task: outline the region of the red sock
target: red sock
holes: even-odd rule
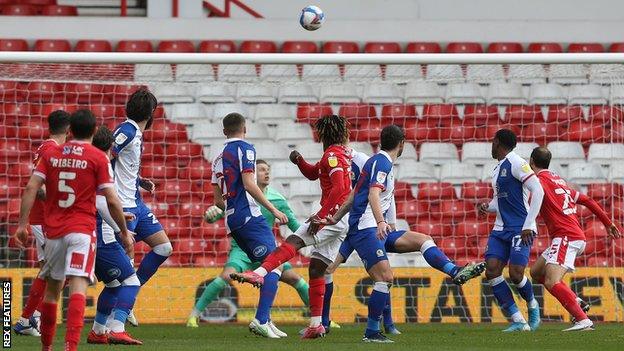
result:
[[[67,327],[65,339],[66,347],[66,351],[70,351],[77,350],[77,346],[80,341],[81,333],[84,323],[84,315],[86,300],[85,295],[77,293],[70,295],[67,314]]]
[[[284,263],[287,262],[295,256],[296,250],[294,246],[286,242],[278,247],[270,254],[266,257],[264,261],[261,265],[268,272],[270,272]]]
[[[27,301],[22,313],[21,317],[27,319],[31,317],[36,309],[41,305],[45,291],[46,287],[46,280],[37,277],[32,283]]]
[[[57,310],[57,304],[44,301],[41,305],[41,323],[40,327],[41,337],[41,341],[43,346],[51,346],[53,342],[56,330]]]
[[[319,278],[313,278],[309,280],[309,303],[310,307],[311,317],[318,317],[322,316],[323,304],[325,292],[325,280],[324,276]]]
[[[576,295],[567,285],[562,282],[559,282],[552,287],[549,291],[574,318],[579,321],[589,318],[587,316],[580,306],[576,299]]]

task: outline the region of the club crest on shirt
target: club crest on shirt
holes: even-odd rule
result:
[[[328,163],[331,168],[336,167],[338,164],[338,160],[336,156],[332,156],[328,157]]]
[[[115,143],[119,145],[123,144],[127,139],[128,137],[123,133],[121,133],[117,135],[115,139]]]
[[[505,168],[501,169],[500,176],[501,177],[506,177],[507,175],[507,170],[508,169]]]
[[[247,159],[251,160],[252,162],[255,158],[255,154],[253,150],[247,150],[246,153]]]
[[[379,183],[384,183],[386,179],[387,175],[387,173],[385,172],[378,172],[376,176],[376,181]]]

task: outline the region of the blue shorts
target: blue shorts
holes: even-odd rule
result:
[[[120,283],[129,277],[135,274],[135,270],[123,248],[118,242],[113,242],[111,243],[102,245],[98,245],[96,253],[95,270],[95,274],[98,279],[106,284],[116,280]]]
[[[397,253],[399,252],[395,249],[395,244],[398,239],[407,231],[403,230],[397,230],[399,231],[394,231],[389,233],[386,239],[385,244],[385,248],[386,252]]]
[[[385,240],[381,241],[377,239],[376,234],[377,228],[373,227],[360,230],[356,229],[350,230],[346,237],[345,242],[348,242],[356,251],[362,260],[362,261],[367,271],[368,270],[380,261],[388,260],[384,245],[385,245]]]
[[[271,229],[268,225],[264,217],[253,217],[241,227],[234,230],[229,233],[239,246],[247,255],[252,262],[262,262],[276,247],[275,238]]]
[[[136,208],[123,208],[124,212],[129,212],[134,214],[136,218],[131,222],[128,223],[128,229],[136,234],[134,239],[138,242],[164,229],[158,220],[151,211],[144,203],[140,202]]]
[[[503,231],[492,231],[489,237],[485,255],[485,259],[495,258],[506,264],[509,262],[510,264],[522,266],[526,267],[528,265],[531,246],[522,243],[520,232],[519,230],[507,230]]]

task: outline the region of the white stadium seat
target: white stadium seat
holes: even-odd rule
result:
[[[202,121],[193,125],[191,134],[193,141],[201,144],[210,146],[211,155],[216,152],[219,146],[222,145],[225,140],[225,137],[222,130],[223,129],[221,123],[214,123],[207,121]]]
[[[321,103],[354,103],[361,102],[355,85],[347,83],[335,83],[337,84],[328,83],[320,87],[319,98]]]
[[[403,101],[402,95],[399,89],[396,84],[376,82],[372,82],[367,84],[364,90],[363,101],[374,104],[383,104],[402,103]]]
[[[427,65],[426,72],[426,80],[429,81],[442,83],[463,82],[464,80],[463,73],[460,65],[429,64],[431,65]]]
[[[306,179],[299,179],[291,182],[289,191],[291,200],[296,200],[306,202],[312,202],[318,199],[321,194],[321,190],[318,182],[312,182]]]
[[[321,144],[310,141],[306,141],[310,139],[306,139],[295,148],[304,158],[308,163],[314,163],[318,162],[321,158],[323,154],[323,148]]]
[[[171,107],[167,108],[170,111],[166,111],[167,116],[171,118],[175,122],[191,124],[197,121],[203,121],[208,122],[212,119],[208,116],[210,116],[210,112],[201,104],[195,103],[191,103],[187,104],[173,104]]]
[[[271,140],[267,141],[266,140],[262,141],[257,141],[253,143],[254,147],[256,150],[258,159],[263,159],[268,161],[283,160],[288,156],[289,152],[288,148],[284,145],[276,143]],[[256,127],[257,123],[253,126]]]
[[[200,86],[197,93],[197,97],[198,101],[205,103],[234,103],[236,100],[236,90],[235,86],[231,84],[217,83],[212,83],[210,84],[204,84]]]
[[[342,80],[339,67],[338,65],[311,64],[303,65],[302,76],[303,81],[316,82],[333,82]]]
[[[381,80],[381,67],[377,64],[372,64],[368,65],[345,65],[344,79],[350,81],[360,81]]]
[[[194,102],[194,94],[190,91],[188,86],[184,85],[179,85],[168,83],[166,84],[151,84],[150,87],[151,90],[158,100],[159,102],[167,104],[172,103],[190,103]]]
[[[492,161],[491,152],[491,143],[483,142],[465,142],[462,147],[462,162],[483,165],[491,161]]]
[[[583,147],[581,143],[575,142],[552,142],[547,145],[547,148],[551,151],[552,155],[552,162],[561,165],[568,165],[572,163],[585,162],[585,156]]]
[[[607,105],[607,98],[603,94],[602,87],[598,85],[592,84],[588,84],[586,85],[574,85],[570,86],[569,93],[569,103],[577,105]]]
[[[385,79],[389,81],[400,83],[406,83],[410,81],[424,79],[423,75],[422,70],[420,65],[387,65],[385,69]]]
[[[611,85],[610,92],[610,103],[613,105],[619,105],[624,104],[624,85],[620,84],[613,84],[615,85]]]
[[[622,163],[618,163],[613,165],[609,168],[609,181],[617,183],[624,184],[624,164]]]
[[[446,93],[446,102],[454,104],[485,104],[485,99],[478,84],[474,83],[452,83],[447,86]]]
[[[527,100],[523,93],[522,86],[516,83],[491,83],[488,88],[487,99],[489,104],[512,105],[517,105],[526,104]]]
[[[483,165],[481,169],[482,173],[481,174],[481,178],[480,180],[484,182],[491,182],[492,176],[494,169],[498,166],[499,162],[495,160],[493,160]]]
[[[413,81],[408,83],[405,89],[405,102],[409,104],[418,104],[416,105],[431,103],[444,103],[443,94],[441,88],[434,82],[417,81]]]
[[[289,161],[275,161],[271,163],[271,178],[278,179],[282,182],[286,181],[289,182],[294,179],[302,179],[302,175],[298,167]],[[261,158],[263,157],[259,152],[257,157]]]
[[[502,65],[496,64],[471,64],[467,66],[466,75],[466,80],[469,82],[474,82],[478,84],[489,84],[496,81],[505,81],[504,73]]]
[[[400,158],[399,158],[394,162],[397,164],[401,164],[406,160],[412,160],[417,161],[418,159],[417,151],[413,143],[405,142],[403,152]]]
[[[238,101],[245,103],[272,103],[276,102],[272,87],[266,85],[258,84],[244,84],[238,86]]]
[[[445,182],[449,182],[453,184],[461,184],[467,182],[473,182],[478,181],[479,177],[476,166],[469,163],[465,163],[454,162],[450,163],[442,164],[440,171],[440,181]]]
[[[424,162],[417,162],[413,160],[405,160],[396,168],[398,169],[395,175],[398,180],[414,184],[421,182],[434,182],[438,181],[438,177],[436,173],[435,167],[431,164]]]
[[[318,97],[314,92],[310,84],[304,83],[300,83],[296,84],[287,84],[279,86],[278,95],[278,102],[283,103],[314,103],[318,102]]]
[[[298,70],[296,65],[282,65],[268,64],[261,66],[260,77],[263,81],[272,82],[282,82],[299,81],[299,76]]]
[[[220,122],[226,115],[230,113],[235,112],[239,113],[245,117],[245,118],[253,120],[252,116],[249,112],[249,109],[247,105],[236,103],[226,103],[222,104],[215,104],[213,108],[211,118],[213,121]]]
[[[535,148],[539,146],[537,143],[519,142],[521,143],[517,143],[516,147],[514,150],[514,152],[527,161],[528,161],[533,150]]]
[[[568,180],[573,183],[580,184],[599,183],[606,182],[606,178],[604,174],[600,165],[592,163],[582,162],[577,163],[573,163],[568,166],[567,175]]]
[[[214,66],[209,64],[178,64],[176,67],[176,80],[183,82],[210,82],[215,80],[215,73]]]
[[[246,131],[245,140],[249,141],[250,143],[254,144],[258,142],[272,142],[270,135],[268,127],[264,124],[260,123],[251,123],[248,121],[246,125]],[[214,123],[217,124],[217,121]]]
[[[348,144],[353,150],[361,152],[367,154],[365,155],[372,156],[375,152],[371,144],[366,142],[352,142]]]
[[[549,71],[549,80],[551,83],[566,84],[584,84],[588,82],[587,76],[589,72],[587,66],[580,64],[551,64]]]
[[[257,73],[255,65],[241,64],[222,64],[218,66],[218,72],[217,76],[219,81],[232,82],[251,82],[257,80]]]
[[[451,162],[455,161],[459,161],[458,151],[455,145],[451,143],[436,143],[426,142],[421,145],[420,150],[420,162],[428,162],[434,164],[442,164]]]
[[[547,76],[543,65],[527,64],[510,64],[508,71],[508,80],[513,83],[526,84],[546,83]]]
[[[611,143],[613,144],[605,143],[594,143],[590,145],[588,152],[588,161],[603,165],[609,165],[612,167],[616,164],[623,163],[624,159],[624,144],[618,143]]]
[[[297,145],[304,141],[313,140],[312,130],[310,126],[306,124],[296,123],[283,123],[279,124],[275,133],[275,141],[289,145]]]
[[[620,64],[592,64],[589,68],[589,77],[590,83],[595,84],[617,84],[621,83],[624,79],[624,65]]]
[[[295,121],[295,115],[294,106],[285,104],[260,104],[257,105],[254,113],[254,117],[257,122],[268,124],[277,124],[281,123],[285,121]]]
[[[548,105],[555,104],[565,104],[567,101],[566,95],[563,89],[560,85],[556,84],[535,84],[531,86],[529,92],[529,103],[534,104]]]
[[[172,68],[170,64],[136,64],[134,68],[134,82],[152,82],[156,81],[161,82],[168,82],[173,81],[173,75]]]

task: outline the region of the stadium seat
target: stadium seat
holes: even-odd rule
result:
[[[276,99],[270,86],[253,84],[254,85],[240,85],[237,92],[238,94],[238,101],[245,103],[251,104],[264,103],[275,103]]]
[[[417,194],[416,198],[419,200],[438,201],[457,198],[455,191],[452,184],[448,182],[442,182],[428,183],[422,182],[417,184]]]
[[[151,88],[152,92],[156,97],[160,103],[166,103],[164,104],[175,103],[191,103],[195,101],[194,97],[187,85],[177,84],[153,84]]]
[[[529,95],[529,103],[538,105],[565,104],[567,103],[567,99],[562,87],[557,84],[534,84],[530,86]]]
[[[598,43],[571,43],[568,47],[568,52],[571,53],[595,53],[604,52],[604,48],[602,44]]]
[[[323,44],[322,51],[324,53],[359,53],[359,48],[357,42],[346,42],[332,41],[328,41]]]
[[[410,160],[417,161],[418,157],[415,145],[408,141],[404,143],[404,145],[403,152],[400,158],[396,160],[395,159],[395,164],[400,165],[404,163],[405,161]]]
[[[624,85],[617,84],[619,85],[612,85],[610,89],[610,101],[612,105],[620,105],[624,103]]]
[[[432,82],[415,81],[407,84],[405,91],[405,102],[409,104],[413,104],[420,105],[428,103],[443,103],[444,101],[442,92],[437,84]]]
[[[438,180],[435,169],[431,164],[422,162],[417,162],[414,160],[406,159],[408,160],[402,160],[398,168],[396,175],[398,180],[412,184],[417,184],[421,182],[437,182]]]
[[[21,122],[18,131],[18,137],[23,139],[27,139],[33,141],[37,141],[45,139],[49,137],[48,129],[46,125],[42,123],[38,120],[33,119],[29,119],[29,120]]]
[[[505,80],[505,74],[502,65],[486,64],[472,64],[467,66],[466,75],[466,80],[470,82],[481,84],[489,84],[493,82]]]
[[[452,83],[447,86],[446,93],[446,102],[453,104],[485,104],[485,98],[482,94],[479,85],[475,83]]]
[[[612,164],[609,168],[609,173],[608,177],[609,181],[617,183],[624,184],[624,164],[618,163],[614,163],[616,164]]]
[[[33,49],[35,51],[54,52],[66,52],[71,51],[71,44],[66,40],[58,40],[42,39],[40,40],[36,40]]]
[[[400,44],[396,42],[367,42],[364,47],[364,53],[381,53],[379,54],[388,53],[400,53],[401,49]]]
[[[440,182],[448,182],[454,184],[460,184],[466,182],[472,182],[477,181],[479,177],[478,175],[477,168],[473,164],[465,163],[453,162],[455,163],[447,163],[442,165],[440,171]]]
[[[205,53],[232,53],[236,52],[236,46],[234,42],[229,40],[205,40],[200,42],[198,49],[198,52]]]
[[[588,161],[599,164],[604,165],[610,165],[624,161],[624,144],[618,143],[609,143],[605,144],[601,143],[592,143],[589,148],[587,157]]]
[[[592,163],[579,162],[577,163],[573,163],[568,166],[568,173],[567,175],[570,182],[581,184],[597,183],[606,182],[606,179],[600,166],[596,164]]]
[[[286,41],[282,43],[281,53],[318,53],[318,47],[316,43],[312,41]]]
[[[215,80],[215,66],[207,64],[178,64],[176,67],[176,80],[183,82],[210,82]]]
[[[588,120],[593,123],[607,125],[609,125],[612,120],[617,121],[622,120],[624,117],[622,110],[615,106],[605,106],[593,105],[589,107],[588,116]]]
[[[451,143],[434,143],[426,142],[421,145],[420,150],[420,156],[419,160],[423,162],[428,162],[434,164],[442,164],[459,160],[457,149],[455,145]]]
[[[542,42],[544,43],[530,43],[527,51],[530,53],[561,53],[564,51],[563,50],[562,46],[558,43],[546,42]]]
[[[161,161],[150,161],[144,162],[141,166],[141,175],[149,179],[169,179],[177,177],[177,167],[173,166],[168,166]]]
[[[78,16],[78,11],[77,7],[73,6],[48,5],[42,7],[41,12],[42,16]]]
[[[74,51],[83,52],[112,52],[112,47],[109,41],[103,40],[79,40],[74,47]]]
[[[344,104],[339,107],[338,115],[346,118],[350,122],[352,126],[357,127],[361,123],[366,123],[370,118],[376,119],[376,113],[375,106],[371,104],[357,103],[350,104]]]
[[[450,219],[456,221],[462,221],[468,219],[477,219],[477,210],[475,204],[471,202],[463,200],[448,200],[446,201],[441,201],[437,209],[439,212],[432,210],[431,213],[434,218]]]
[[[607,133],[602,125],[594,124],[580,120],[582,121],[571,122],[561,137],[565,140],[580,142],[585,145],[587,145],[593,142],[604,142],[606,137],[607,137]]]
[[[134,72],[134,80],[137,82],[146,82],[150,81],[163,82],[169,82],[173,81],[173,74],[171,65],[167,64],[136,64]]]
[[[104,94],[105,86],[101,84],[91,83],[74,83],[76,84],[67,83],[64,90],[65,96],[64,101],[70,103],[91,104],[111,103],[112,101],[110,94]]]
[[[380,83],[372,82],[374,83],[367,84],[362,97],[363,101],[374,104],[398,104],[403,102],[403,95],[396,84],[386,83]]]
[[[382,66],[382,73],[384,74],[384,78],[388,81],[404,84],[416,80],[423,80],[423,72],[420,65],[403,65],[391,64],[385,66],[385,71]]]
[[[202,84],[199,88],[197,92],[197,101],[204,103],[211,103],[215,104],[222,103],[236,103],[236,85],[231,84],[227,83],[217,83],[215,84]]]
[[[523,128],[521,133],[520,140],[524,142],[534,142],[542,145],[555,140],[559,139],[560,132],[560,128],[557,124],[549,123],[545,123],[541,122],[541,123],[528,124]]]
[[[352,65],[346,64],[344,70],[344,80],[347,81],[364,82],[368,82],[374,80],[380,80],[382,77],[382,73],[380,65],[376,64],[370,64]]]
[[[278,89],[278,102],[283,103],[318,103],[318,98],[309,84],[305,83],[299,83],[297,84],[291,84],[281,85]]]
[[[491,223],[481,220],[469,220],[465,221],[458,222],[454,227],[453,236],[463,238],[474,238],[479,237],[481,238],[486,237],[490,234],[492,227]]]
[[[412,185],[409,183],[400,181],[396,181],[395,183],[394,192],[395,200],[398,201],[411,201],[416,199],[413,195],[412,190]]]
[[[247,64],[222,64],[218,66],[217,77],[219,81],[232,82],[252,82],[257,80],[258,75],[258,71],[256,66]]]
[[[235,112],[239,113],[247,118],[251,118],[253,116],[249,112],[249,106],[244,104],[236,103],[224,103],[220,104],[215,104],[212,111],[211,115],[211,119],[216,122],[220,122],[226,115],[230,113]]]
[[[212,246],[209,246],[209,241],[204,240],[200,239],[188,238],[183,238],[185,239],[178,240],[174,242],[174,251],[176,254],[176,256],[179,260],[180,265],[185,266],[189,266],[193,262],[196,257],[202,257],[207,250],[212,250]]]
[[[583,108],[578,105],[552,105],[548,107],[547,121],[550,123],[556,123],[563,127],[568,126],[571,122],[580,120],[584,119]]]
[[[372,145],[368,142],[350,142],[349,145],[353,150],[360,152],[362,152],[367,155],[373,155],[375,152]]]
[[[554,64],[550,65],[549,74],[549,80],[551,83],[564,84],[586,84],[588,81],[587,77],[589,73],[587,66],[580,64]]]
[[[464,238],[450,238],[446,237],[448,238],[443,238],[438,241],[437,244],[440,248],[451,260],[455,261],[459,260],[464,259],[467,255],[472,254],[472,250],[468,247],[474,247],[474,245],[468,245],[468,239]]]
[[[321,194],[321,190],[317,182],[310,182],[309,180],[300,178],[297,180],[295,180],[290,183],[290,200],[297,200],[307,202],[312,202],[318,199]]]
[[[550,245],[550,243],[547,237],[542,235],[544,234],[540,230],[538,234],[539,236],[535,238],[531,247],[531,252],[530,250],[531,255],[536,255],[534,256],[541,255]]]
[[[547,79],[547,74],[545,70],[543,65],[529,64],[510,64],[507,75],[509,82],[513,83],[526,84],[530,84],[545,83]]]
[[[60,102],[63,102],[64,96],[61,91],[62,87],[60,84],[52,82],[37,82],[33,82],[27,83],[25,87],[27,91],[27,100],[32,103]]]
[[[381,109],[381,120],[383,125],[391,124],[395,124],[403,126],[406,120],[413,120],[417,118],[416,109],[415,105],[407,104],[390,104],[386,105],[383,105]]]
[[[396,206],[397,214],[397,218],[403,218],[410,223],[420,218],[429,218],[429,206],[427,202],[421,201],[397,201]]]
[[[620,184],[610,183],[592,183],[587,185],[587,196],[588,196],[602,204],[603,206],[611,203],[611,200],[614,199],[621,198],[624,194],[624,185]]]
[[[29,49],[27,41],[22,39],[0,39],[0,51],[28,51]]]
[[[460,65],[448,64],[431,64],[427,65],[426,74],[426,80],[429,81],[440,83],[464,82],[464,78],[462,70]]]
[[[178,160],[178,161],[191,159],[196,158],[203,158],[203,150],[202,145],[190,142],[179,142],[177,143],[173,143],[167,144],[165,149],[167,154],[171,157],[172,160]]]
[[[262,66],[260,72],[260,77],[263,81],[280,83],[281,82],[289,82],[294,79],[298,79],[300,74],[300,70],[297,65],[280,65],[266,64]]]
[[[157,49],[158,52],[173,53],[191,53],[196,51],[194,45],[191,41],[185,40],[164,40],[159,43]]]
[[[407,44],[405,51],[407,53],[441,53],[442,51],[441,47],[438,43],[432,42],[411,42]]]
[[[377,119],[369,119],[351,128],[350,133],[350,139],[359,142],[369,142],[376,145],[380,143],[380,135],[382,128],[380,121]]]
[[[491,143],[485,142],[467,142],[463,144],[462,151],[462,162],[474,164],[478,165],[482,165],[492,161],[491,152]]]
[[[296,115],[297,121],[302,123],[311,124],[315,122],[320,117],[334,114],[331,105],[327,104],[308,104],[304,103],[302,104],[298,104],[297,109]]]
[[[345,103],[356,103],[360,102],[360,99],[356,89],[356,86],[351,84],[345,83],[339,83],[341,84],[324,85],[320,87],[319,98],[320,103],[332,103],[336,104]]]
[[[491,200],[493,196],[493,189],[490,183],[480,182],[466,182],[462,184],[461,189],[460,197],[465,200],[476,202],[483,202]]]
[[[480,43],[472,42],[452,42],[447,45],[446,49],[446,53],[483,53],[483,49]]]
[[[436,241],[437,239],[451,236],[453,231],[453,226],[449,223],[438,220],[424,218],[419,220],[418,220],[413,224],[411,226],[412,230],[421,233],[432,236]]]
[[[30,5],[14,4],[9,5],[3,5],[0,9],[0,14],[6,16],[34,16],[38,15],[37,7]]]
[[[607,98],[603,95],[601,86],[592,84],[588,84],[586,85],[574,85],[570,86],[569,95],[569,103],[579,105],[607,105]]]
[[[122,40],[117,43],[116,50],[118,52],[153,52],[153,47],[151,42],[146,40]]]
[[[255,148],[259,159],[263,159],[267,161],[283,160],[289,153],[289,149],[284,145],[278,144],[271,141],[259,141],[254,143]]]
[[[521,85],[516,83],[491,83],[488,88],[487,99],[489,104],[500,105],[522,105],[527,104],[527,100],[523,93]]]
[[[241,53],[277,53],[277,48],[275,43],[271,41],[260,41],[252,40],[250,41],[243,41],[241,44],[239,49]]]
[[[342,80],[342,74],[340,69],[338,65],[312,64],[307,64],[302,66],[302,80],[306,82],[337,82]]]
[[[288,145],[298,145],[313,139],[312,132],[311,128],[307,125],[298,123],[294,123],[290,124],[284,123],[285,124],[280,124],[275,132],[275,141],[279,143],[284,143]]]
[[[505,111],[505,121],[511,124],[516,126],[523,127],[535,123],[540,123],[544,122],[544,118],[540,106],[534,105],[513,105],[507,107]]]
[[[548,144],[547,147],[552,153],[553,163],[556,163],[560,165],[569,165],[570,163],[585,162],[585,155],[584,150],[581,144],[577,142],[568,142],[556,141]]]
[[[276,183],[290,183],[292,180],[301,179],[302,175],[298,168],[289,161],[276,161],[271,163],[271,175]],[[308,154],[302,152],[302,154],[308,162],[315,162],[315,158]],[[320,152],[322,155],[322,148]]]
[[[624,65],[620,64],[593,64],[589,66],[589,80],[591,84],[607,85],[616,84],[621,81],[624,76]]]
[[[184,141],[188,140],[186,128],[183,124],[176,123],[172,123],[166,120],[155,120],[152,125],[150,129],[146,130],[143,134],[144,140],[154,142],[173,142]]]
[[[524,51],[521,43],[515,42],[493,42],[488,45],[487,49],[487,53],[521,53]]]
[[[202,120],[208,122],[210,118],[208,113],[202,104],[174,104],[168,108],[167,116],[175,122],[192,124],[193,120],[194,121]]]
[[[296,117],[294,106],[285,104],[258,104],[254,112],[254,119],[258,122],[271,125],[272,124],[277,124],[281,123],[285,121],[295,121]]]

